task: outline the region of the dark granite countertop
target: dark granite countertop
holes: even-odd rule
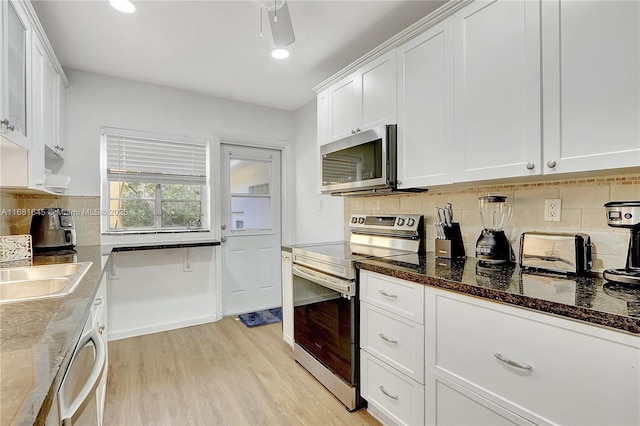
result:
[[[205,247],[214,246],[220,246],[221,242],[217,240],[209,240],[207,241],[181,242],[151,243],[134,243],[123,245],[114,244],[111,251],[116,252],[128,251],[151,250],[163,249],[180,248]]]
[[[523,271],[516,265],[512,265],[485,267],[474,258],[454,261],[437,258],[432,252],[424,255],[411,254],[379,259],[369,259],[356,262],[356,268],[376,272],[393,277],[526,308],[579,320],[640,335],[640,289],[613,283],[608,283],[595,274],[577,277],[528,271]]]
[[[93,263],[74,291],[67,296],[0,304],[0,399],[2,407],[0,411],[0,424],[5,425],[16,424],[22,425],[43,424],[52,405],[56,393],[74,350],[85,322],[90,312],[91,302],[95,296],[103,272],[100,246],[87,246],[63,253],[37,255],[33,260],[33,265],[42,264],[80,262],[90,261]]]

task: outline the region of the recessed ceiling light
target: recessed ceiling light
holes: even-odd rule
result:
[[[290,54],[288,50],[283,48],[275,48],[271,53],[273,58],[280,59],[284,59],[290,56],[288,55]]]
[[[117,10],[121,12],[131,14],[129,13],[134,13],[136,9],[135,5],[128,0],[109,0],[110,5]]]

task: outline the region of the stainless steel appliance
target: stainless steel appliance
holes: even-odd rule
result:
[[[344,241],[297,246],[292,249],[293,265],[294,333],[294,357],[350,410],[358,409],[361,404],[359,392],[359,309],[357,301],[359,292],[354,262],[363,259],[405,255],[410,253],[416,256],[424,250],[424,230],[423,217],[419,215],[373,216],[355,214],[351,216],[349,223],[351,234],[349,243]]]
[[[525,269],[529,268],[571,274],[581,274],[590,270],[592,266],[591,241],[589,235],[580,233],[573,234],[567,233],[556,233],[526,232],[521,235],[520,242],[520,266]]]
[[[628,249],[626,265],[624,269],[608,269],[604,271],[603,275],[606,280],[616,282],[634,285],[640,285],[640,201],[619,201],[615,202],[610,202],[604,205],[606,210],[608,225],[612,227],[626,228],[630,230],[630,239]]]
[[[321,191],[326,194],[337,195],[350,195],[394,190],[396,186],[396,125],[385,125],[361,132],[355,132],[352,136],[321,146],[321,176],[322,182]]]
[[[476,256],[479,260],[493,264],[498,264],[508,262],[513,262],[515,258],[510,242],[504,232],[504,229],[510,220],[513,212],[513,208],[511,204],[506,203],[507,196],[495,195],[479,196],[479,208],[484,228],[476,243]]]
[[[71,212],[58,208],[45,208],[40,210],[32,216],[30,232],[34,250],[39,251],[58,249],[73,248],[76,244],[76,233],[74,221]]]

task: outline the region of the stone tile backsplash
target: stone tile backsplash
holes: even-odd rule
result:
[[[505,195],[514,206],[514,215],[505,231],[512,244],[514,251],[518,253],[520,235],[526,231],[585,233],[590,235],[593,245],[594,271],[600,272],[605,269],[625,267],[629,233],[627,230],[611,228],[607,224],[603,205],[608,201],[640,200],[640,174],[627,174],[603,177],[544,182],[500,185],[441,187],[417,194],[397,194],[373,197],[345,198],[345,224],[351,213],[384,214],[404,213],[424,215],[427,228],[426,251],[434,251],[435,240],[434,219],[434,207],[443,207],[448,202],[453,203],[455,222],[460,222],[467,256],[475,256],[475,243],[482,229],[482,223],[478,207],[478,197],[489,193]],[[544,222],[544,200],[548,198],[558,198],[562,199],[561,222]],[[349,231],[346,225],[343,233],[348,240]]]
[[[91,211],[100,211],[100,197],[78,196],[26,195],[20,195],[4,193],[0,197],[0,235],[29,234],[32,215],[32,211],[48,207],[58,207],[71,210],[74,215],[78,246],[100,245],[100,215],[85,213]]]

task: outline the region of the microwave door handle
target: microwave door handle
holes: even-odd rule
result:
[[[89,342],[93,342],[95,349],[95,361],[91,372],[86,382],[76,397],[70,404],[66,402],[62,392],[59,395],[59,400],[61,423],[64,426],[75,424],[76,417],[81,409],[85,407],[91,397],[95,393],[105,368],[106,362],[106,348],[102,338],[95,329],[90,329],[79,341],[76,354],[80,352]],[[75,353],[71,362],[68,368],[73,368]]]
[[[337,282],[337,278],[336,280],[330,278],[324,274],[312,272],[306,268],[295,264],[292,268],[293,274],[301,277],[315,283],[348,296],[354,296],[353,285],[352,281],[342,280],[344,283]]]

